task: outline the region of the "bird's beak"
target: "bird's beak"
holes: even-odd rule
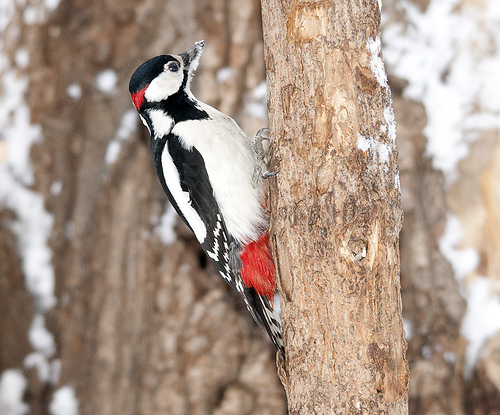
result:
[[[194,46],[179,55],[183,61],[185,68],[191,71],[195,70],[198,64],[199,58],[205,44],[203,40],[199,40],[201,41],[196,42]]]

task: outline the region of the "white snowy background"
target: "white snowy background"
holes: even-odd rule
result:
[[[500,129],[500,0],[487,0],[470,3],[458,0],[431,0],[425,12],[409,1],[400,1],[396,4],[406,12],[406,24],[383,24],[384,59],[393,74],[408,81],[403,96],[423,104],[426,110],[427,122],[423,132],[427,140],[426,154],[431,158],[434,167],[442,171],[448,186],[458,180],[457,164],[468,156],[471,143],[480,138],[481,132]],[[479,264],[479,253],[471,247],[462,248],[463,229],[459,219],[449,211],[445,231],[439,242],[441,253],[451,263],[456,279],[467,302],[467,311],[462,324],[461,333],[468,341],[464,373],[468,378],[477,360],[479,352],[486,339],[500,330],[500,315],[499,286],[493,282],[494,278],[478,275],[467,284],[464,279],[475,272]]]
[[[424,105],[428,120],[424,133],[428,141],[427,153],[436,169],[442,170],[448,183],[458,180],[457,164],[468,155],[470,145],[485,130],[500,129],[500,0],[482,0],[480,8],[463,4],[458,8],[459,0],[432,0],[424,12],[405,0],[397,2],[407,15],[407,24],[384,24],[382,41],[374,38],[366,45],[372,56],[372,70],[381,84],[387,83],[380,54],[381,48],[387,66],[395,75],[408,81],[404,95]],[[42,127],[32,124],[25,97],[29,89],[29,80],[23,73],[31,58],[25,49],[17,50],[12,61],[2,50],[3,37],[0,37],[0,178],[0,209],[12,209],[17,219],[9,224],[17,239],[22,260],[26,287],[36,300],[36,310],[28,336],[33,350],[24,360],[25,367],[36,367],[41,379],[57,386],[60,367],[54,338],[45,325],[45,314],[57,301],[54,295],[54,273],[51,250],[48,244],[53,225],[53,215],[45,210],[43,197],[32,189],[35,180],[30,155],[31,146],[44,140]],[[461,248],[463,229],[459,219],[450,211],[445,231],[439,242],[440,251],[450,262],[468,305],[461,332],[468,341],[465,375],[469,375],[475,364],[484,341],[500,329],[500,302],[491,278],[479,275],[467,284],[464,278],[474,272],[479,264],[479,255],[473,248]],[[22,397],[28,383],[20,368],[10,368],[0,374],[0,415],[24,415],[29,410]],[[111,138],[103,163],[109,166],[116,161],[122,146],[137,127],[137,116],[132,109],[124,114],[115,136]],[[78,399],[71,385],[62,385],[52,396],[49,408],[51,415],[78,415]],[[37,5],[24,5],[23,16],[25,24],[40,24],[52,10],[58,7],[59,0],[45,0]],[[266,86],[263,82],[247,97],[244,111],[257,118],[266,119]],[[158,236],[167,245],[174,241],[175,212],[168,204],[162,217],[153,218]],[[95,87],[106,95],[114,94],[117,87],[117,74],[110,68],[96,74]],[[17,3],[13,0],[0,0],[0,34],[4,32],[13,15]],[[66,93],[74,100],[82,99],[82,88],[76,83],[67,86]],[[221,84],[233,75],[231,67],[219,70],[217,78]],[[388,107],[386,119],[391,138],[395,132],[392,110]],[[393,145],[372,150],[381,160],[385,160]],[[369,138],[359,136],[358,146],[365,150],[374,145]],[[61,182],[55,181],[51,189],[55,195],[61,192]]]

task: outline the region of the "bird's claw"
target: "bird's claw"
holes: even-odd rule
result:
[[[267,171],[267,148],[265,149],[263,145],[263,140],[269,141],[270,129],[268,128],[262,128],[256,133],[253,145],[254,151],[257,157],[257,163],[254,170],[254,181],[257,182],[260,178],[267,179],[270,177],[274,176],[279,172],[277,171],[271,172]]]
[[[257,133],[256,134],[256,138],[258,138],[261,140],[268,140],[269,142],[269,136],[271,132],[269,128],[265,127],[260,129],[259,129]]]
[[[259,159],[265,162],[265,161],[267,157],[267,153],[262,143],[264,139],[265,140],[269,141],[270,128],[261,128],[256,134],[254,139],[253,148],[254,146],[254,151]]]

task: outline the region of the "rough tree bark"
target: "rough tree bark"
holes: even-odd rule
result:
[[[271,169],[280,171],[271,182],[271,234],[279,276],[279,285],[282,303],[286,359],[281,377],[286,389],[290,414],[384,413],[389,414],[407,414],[408,369],[401,311],[398,238],[402,216],[390,94],[377,44],[380,40],[380,12],[378,2],[353,0],[345,2],[264,0],[262,4],[269,101],[269,118],[273,137],[270,162]]]

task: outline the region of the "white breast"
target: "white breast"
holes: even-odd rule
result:
[[[256,239],[261,231],[266,225],[266,218],[261,204],[262,198],[262,188],[261,183],[254,183],[253,175],[256,158],[251,142],[235,122],[231,118],[207,105],[200,103],[200,107],[209,114],[211,120],[191,120],[177,123],[172,130],[175,135],[179,136],[182,144],[188,149],[194,146],[203,157],[215,196],[229,232],[239,241],[245,243]]]

